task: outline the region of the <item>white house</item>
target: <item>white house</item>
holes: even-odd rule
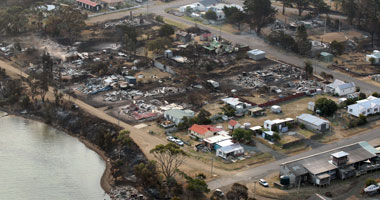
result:
[[[352,115],[358,117],[361,115],[367,116],[372,114],[376,114],[380,112],[380,99],[372,96],[371,96],[366,99],[357,101],[356,104],[349,105],[347,109],[347,112]]]
[[[190,4],[179,7],[179,11],[182,12],[186,12],[187,9],[191,9],[191,11],[198,12],[204,12],[206,9],[206,7],[202,4],[199,2],[191,4]]]
[[[271,108],[271,112],[274,113],[281,113],[282,111],[281,107],[277,105],[273,105]]]
[[[288,118],[284,119],[268,120],[264,121],[264,129],[268,129],[269,131],[273,131],[274,127],[277,127],[279,132],[287,132],[288,128],[286,125],[286,123],[292,123],[295,121],[291,118]]]
[[[225,18],[225,15],[224,10],[223,12],[224,7],[228,7],[228,8],[232,7],[236,7],[238,9],[242,11],[244,10],[242,6],[235,4],[231,4],[220,3],[206,7],[206,12],[210,10],[214,11],[217,15],[218,20],[221,20]]]
[[[376,50],[374,50],[372,54],[367,54],[366,56],[366,60],[367,62],[371,62],[371,58],[374,59],[374,64],[379,64],[380,62],[380,51]]]
[[[219,148],[216,151],[216,155],[225,159],[226,159],[231,156],[234,157],[239,156],[244,154],[244,148],[239,144],[236,143],[231,145]]]
[[[182,122],[183,122],[183,118],[185,117],[189,118],[193,118],[195,114],[194,111],[190,110],[170,109],[172,110],[165,111],[164,114],[164,118],[175,123],[177,125]]]
[[[335,79],[333,83],[326,85],[325,89],[326,93],[338,94],[338,96],[342,96],[350,94],[355,93],[356,89],[356,87],[355,83],[351,82],[352,83],[347,83],[338,79]]]

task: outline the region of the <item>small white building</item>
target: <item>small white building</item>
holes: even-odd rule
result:
[[[336,94],[339,96],[344,96],[350,94],[355,93],[356,89],[356,87],[355,83],[351,82],[352,83],[347,83],[338,79],[335,79],[333,83],[326,85],[325,89],[326,93]]]
[[[361,115],[367,116],[372,114],[376,114],[380,112],[380,99],[372,96],[371,96],[366,99],[357,101],[356,104],[349,105],[347,109],[347,112],[352,115],[358,117]]]
[[[219,148],[216,151],[216,156],[218,156],[222,158],[226,159],[231,156],[231,157],[235,157],[240,156],[244,154],[244,148],[239,144],[236,143],[231,145]]]
[[[380,62],[380,51],[376,50],[374,50],[372,54],[367,54],[366,56],[366,60],[367,62],[371,62],[371,58],[372,60],[373,58],[374,64],[379,64]]]
[[[315,102],[309,102],[308,105],[308,110],[312,111],[313,113],[315,109]]]
[[[282,113],[282,111],[281,107],[277,105],[273,105],[272,107],[271,105],[271,112],[274,113],[278,113],[276,114],[281,113]]]
[[[275,126],[277,127],[279,132],[287,132],[288,130],[287,123],[292,123],[295,121],[291,118],[285,118],[287,119],[282,119],[268,120],[264,121],[264,129],[268,129],[269,131],[273,131],[273,130]]]
[[[261,60],[265,58],[266,56],[266,52],[263,51],[258,49],[253,49],[255,50],[251,50],[247,52],[247,53],[249,57],[250,58],[254,60]]]

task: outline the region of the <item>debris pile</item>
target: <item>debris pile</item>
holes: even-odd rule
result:
[[[114,200],[146,200],[148,199],[135,188],[131,186],[125,186],[127,187],[119,188],[118,188],[111,190],[110,195],[111,199]]]

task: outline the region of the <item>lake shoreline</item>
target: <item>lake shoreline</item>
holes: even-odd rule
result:
[[[103,159],[106,165],[100,181],[100,184],[103,190],[109,195],[110,195],[111,191],[114,187],[112,185],[112,175],[111,171],[112,165],[110,161],[110,158],[107,156],[105,151],[101,150],[98,146],[87,139],[85,137],[74,134],[57,124],[46,124],[42,119],[42,118],[37,116],[26,113],[25,114],[17,112],[13,112],[0,107],[0,111],[7,113],[3,116],[0,116],[1,117],[9,116],[13,115],[19,117],[25,118],[26,119],[40,122],[46,125],[56,129],[64,132],[68,135],[72,137],[76,138],[89,149],[93,151]]]

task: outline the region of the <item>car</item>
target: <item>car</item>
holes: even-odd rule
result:
[[[184,144],[184,142],[182,140],[178,139],[177,138],[174,142],[178,145],[183,146]]]
[[[261,179],[259,180],[259,184],[265,187],[269,187],[269,184],[265,181],[267,180]]]
[[[222,190],[218,189],[216,189],[214,193],[215,195],[222,198],[223,196],[224,198],[224,192],[223,194]]]
[[[175,142],[176,139],[172,136],[167,136],[167,140],[170,142]]]

